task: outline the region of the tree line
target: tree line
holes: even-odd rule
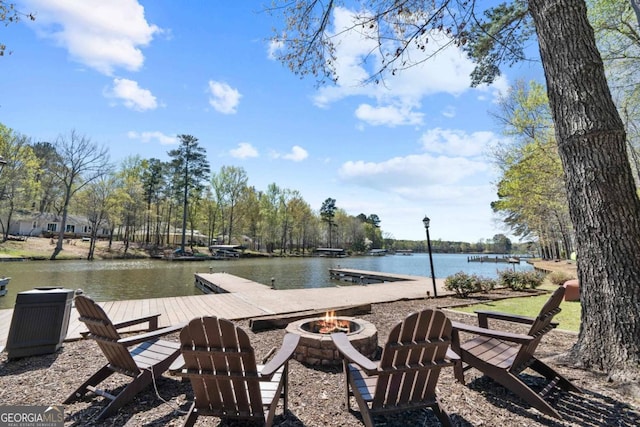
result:
[[[92,260],[99,229],[110,230],[110,240],[124,241],[125,254],[132,242],[154,250],[178,245],[183,252],[189,245],[240,244],[252,250],[284,254],[305,254],[317,247],[342,248],[351,252],[362,253],[374,248],[403,249],[426,252],[426,241],[395,240],[389,232],[384,234],[378,214],[351,215],[338,207],[335,199],[328,197],[317,211],[307,203],[300,192],[271,183],[263,191],[248,185],[248,175],[242,167],[224,166],[212,173],[205,151],[193,135],[178,135],[179,147],[168,151],[168,161],[131,155],[116,167],[111,163],[108,150],[88,137],[75,131],[60,136],[53,142],[34,142],[0,123],[0,151],[7,163],[0,177],[0,230],[5,241],[9,236],[9,224],[17,217],[39,213],[52,213],[62,217],[52,260],[61,252],[69,230],[66,225],[69,213],[85,217],[90,224],[91,240],[88,257]],[[513,243],[505,236],[501,234],[475,243],[433,241],[433,251],[444,253],[484,252],[511,253]],[[521,244],[516,250],[521,253],[530,251],[530,244]]]
[[[539,248],[536,241],[512,242],[510,238],[500,232],[492,237],[494,238],[480,239],[476,242],[454,241],[450,241],[439,239],[431,240],[432,253],[448,253],[457,254],[464,253],[481,254],[485,253],[498,254],[514,254],[540,256]],[[385,243],[385,247],[394,250],[410,250],[414,252],[423,253],[428,252],[428,246],[426,240],[417,241],[409,240],[397,240],[391,239]]]
[[[252,250],[284,254],[304,254],[316,247],[339,247],[350,251],[363,252],[371,248],[382,248],[384,243],[378,214],[350,215],[336,205],[336,200],[328,197],[318,211],[308,204],[299,191],[269,183],[264,191],[248,185],[248,175],[242,167],[224,166],[212,173],[204,149],[195,136],[178,134],[179,146],[167,152],[168,161],[137,156],[128,157],[117,167],[111,164],[108,149],[75,131],[60,136],[53,142],[34,142],[0,123],[0,152],[7,163],[0,177],[0,226],[4,240],[8,237],[10,223],[17,216],[36,213],[53,213],[62,217],[54,258],[63,248],[68,214],[74,214],[86,217],[90,223],[91,237],[90,259],[92,255],[98,230],[109,229],[112,239],[123,241],[127,252],[130,244],[135,243],[151,248],[160,248],[175,245],[182,249],[195,244],[241,244]],[[179,242],[173,241],[176,234],[180,236]]]
[[[132,243],[154,250],[178,245],[183,252],[187,246],[218,244],[240,244],[252,250],[284,254],[305,254],[317,247],[342,248],[351,252],[362,253],[375,248],[394,250],[410,249],[416,252],[427,252],[426,241],[395,240],[389,232],[384,234],[378,214],[351,215],[338,207],[334,198],[327,198],[317,211],[306,202],[300,192],[271,183],[263,191],[248,185],[248,175],[242,167],[224,166],[212,174],[205,150],[193,135],[178,135],[179,147],[167,152],[168,161],[137,156],[127,157],[117,167],[109,162],[109,150],[74,130],[52,142],[35,142],[0,124],[0,152],[8,163],[0,176],[0,228],[4,241],[9,237],[9,225],[14,218],[37,213],[52,213],[62,217],[53,259],[61,252],[69,230],[66,226],[68,214],[86,217],[90,225],[91,239],[89,256],[92,260],[99,229],[110,230],[110,240],[124,241],[125,254]],[[432,247],[436,253],[527,253],[532,251],[531,242],[515,245],[502,233],[490,239],[482,239],[476,243],[433,240]]]

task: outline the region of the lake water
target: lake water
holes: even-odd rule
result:
[[[147,259],[139,260],[84,261],[32,261],[0,263],[0,276],[11,277],[7,295],[0,298],[0,309],[12,308],[18,292],[46,286],[59,286],[70,289],[83,289],[85,293],[99,301],[194,295],[201,293],[194,285],[194,273],[225,272],[269,285],[273,277],[276,289],[325,287],[336,286],[337,282],[330,280],[328,269],[337,267],[430,277],[429,258],[427,254],[414,254],[410,256],[401,255],[336,258],[313,257],[309,258],[258,258],[224,261],[174,262]],[[474,273],[486,277],[497,277],[497,271],[505,269],[528,270],[533,268],[525,262],[518,264],[467,262],[467,254],[433,254],[435,277],[443,278],[461,271],[470,274]],[[346,282],[340,282],[340,286],[346,286]]]

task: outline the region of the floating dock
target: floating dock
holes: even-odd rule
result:
[[[347,281],[355,284],[364,285],[377,283],[381,283],[418,280],[416,276],[402,275],[359,270],[334,268],[329,269],[330,278],[333,280]]]
[[[495,263],[501,263],[520,264],[520,257],[490,256],[469,256],[467,260],[468,262]]]

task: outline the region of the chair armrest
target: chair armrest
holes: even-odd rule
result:
[[[117,323],[114,323],[114,328],[119,329],[135,325],[142,323],[149,322],[149,326],[148,331],[158,330],[158,317],[162,314],[158,314],[154,314],[138,318],[128,320]]]
[[[448,348],[445,357],[448,359],[452,362],[456,362],[460,360],[460,356],[451,348]]]
[[[125,345],[127,347],[141,343],[156,338],[176,332],[181,330],[185,325],[183,324],[181,325],[176,325],[167,327],[146,333],[129,337],[122,338],[118,340],[118,343]]]
[[[300,336],[296,334],[287,333],[283,339],[281,347],[275,355],[261,370],[261,375],[265,377],[270,377],[283,365],[291,358],[299,342]]]
[[[479,326],[484,328],[488,328],[488,319],[494,319],[524,324],[531,325],[535,322],[536,319],[531,317],[491,311],[478,310],[474,312],[478,315],[478,322]]]
[[[278,349],[277,347],[272,347],[270,351],[262,358],[262,365],[266,365],[268,361],[271,357]]]
[[[453,321],[452,326],[455,332],[454,335],[454,350],[457,350],[456,347],[458,339],[457,332],[460,331],[474,334],[498,339],[512,342],[520,344],[524,344],[528,343],[534,339],[533,337],[528,335],[505,332],[466,324]]]
[[[360,353],[351,343],[345,333],[341,332],[337,333],[332,333],[331,337],[337,349],[345,358],[361,367],[369,374],[370,374],[378,370],[378,365]]]
[[[184,358],[182,354],[179,354],[178,356],[172,363],[168,369],[169,374],[179,376],[182,370],[185,366],[185,363]]]

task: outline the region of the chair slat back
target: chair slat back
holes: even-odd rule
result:
[[[76,309],[80,315],[80,319],[86,326],[90,333],[90,338],[94,339],[113,369],[127,375],[134,376],[139,373],[139,368],[130,353],[127,347],[117,342],[121,337],[114,325],[103,309],[97,303],[87,296],[80,295],[75,297],[74,301]]]
[[[560,306],[564,296],[565,288],[560,285],[553,293],[541,309],[530,329],[527,334],[535,338],[527,344],[522,345],[512,365],[511,371],[518,373],[526,368],[529,362],[532,358],[543,336],[550,331],[554,329],[556,325],[552,323],[554,316],[561,311]]]
[[[372,405],[372,409],[400,406],[435,399],[435,389],[440,372],[443,367],[452,365],[444,358],[451,341],[451,322],[442,311],[428,309],[410,315],[403,321],[394,326],[383,349],[379,369],[378,379]]]
[[[201,411],[214,415],[234,416],[244,418],[263,418],[264,414],[255,355],[246,332],[227,320],[214,317],[203,317],[194,319],[182,329],[180,337],[187,375],[190,379],[194,391],[196,407]]]

